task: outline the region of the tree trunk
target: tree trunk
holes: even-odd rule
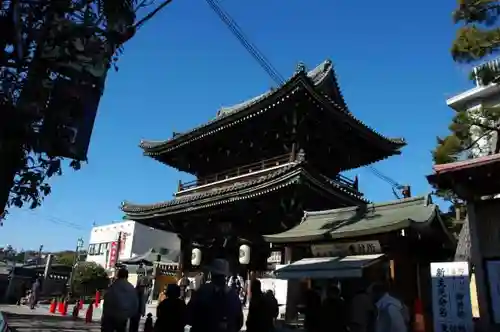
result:
[[[8,203],[11,190],[14,184],[15,176],[18,170],[19,160],[19,150],[14,146],[9,142],[5,141],[0,141],[0,221],[2,218],[6,210]]]

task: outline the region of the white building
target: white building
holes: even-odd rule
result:
[[[153,247],[160,254],[166,250],[180,250],[180,240],[176,234],[155,229],[138,223],[134,221],[125,221],[101,226],[93,227],[90,234],[88,253],[86,261],[95,262],[106,268],[114,267],[117,260],[126,259],[143,254]]]
[[[487,108],[500,107],[500,85],[496,84],[492,84],[484,85],[479,78],[476,78],[474,87],[450,98],[446,101],[448,106],[457,111],[467,110],[472,114],[479,112],[483,108]],[[478,140],[477,147],[473,149],[473,153],[476,157],[490,154],[497,139],[496,133],[492,133]],[[474,68],[473,72],[477,73],[482,66],[487,66],[496,70],[500,69],[500,59],[495,59]],[[479,138],[477,134],[479,128],[471,128],[473,135],[473,139]],[[476,131],[476,135],[474,135],[474,131]]]

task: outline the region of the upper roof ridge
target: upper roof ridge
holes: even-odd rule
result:
[[[355,206],[339,208],[326,210],[316,211],[304,211],[304,217],[318,216],[333,213],[352,212],[363,209],[367,212],[371,210],[389,209],[398,207],[413,205],[422,205],[427,206],[433,204],[429,194],[425,195],[418,196],[391,201],[379,203],[372,203],[364,205]]]

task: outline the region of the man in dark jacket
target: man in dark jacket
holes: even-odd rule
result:
[[[227,286],[226,277],[231,275],[228,261],[221,259],[215,259],[210,266],[206,267],[211,276],[211,282],[203,285],[200,288],[194,295],[188,305],[187,311],[188,325],[191,325],[191,332],[238,332],[241,328],[243,324],[243,315],[241,303],[237,294]]]
[[[251,281],[251,290],[252,296],[250,300],[249,310],[247,320],[246,322],[247,332],[269,332],[273,330],[274,324],[274,317],[273,317],[275,313],[272,307],[269,297],[263,294],[261,288],[261,284],[259,280],[256,279]]]
[[[346,305],[344,301],[340,295],[340,290],[337,286],[333,286],[328,289],[326,297],[322,304],[321,309],[321,327],[324,332],[335,331],[342,332],[346,331],[347,319],[347,312]]]
[[[181,293],[180,287],[175,284],[168,284],[166,291],[166,299],[159,304],[157,308],[157,319],[155,323],[154,330],[156,332],[170,331],[171,332],[183,332],[186,324],[186,305],[184,300],[180,299]]]

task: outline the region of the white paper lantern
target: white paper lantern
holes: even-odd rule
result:
[[[194,266],[199,266],[201,262],[202,257],[202,253],[200,249],[196,248],[194,248],[193,250],[192,248],[191,265]]]
[[[244,244],[240,246],[239,251],[239,263],[242,264],[246,265],[249,264],[250,260],[250,255],[251,249],[248,245]]]

